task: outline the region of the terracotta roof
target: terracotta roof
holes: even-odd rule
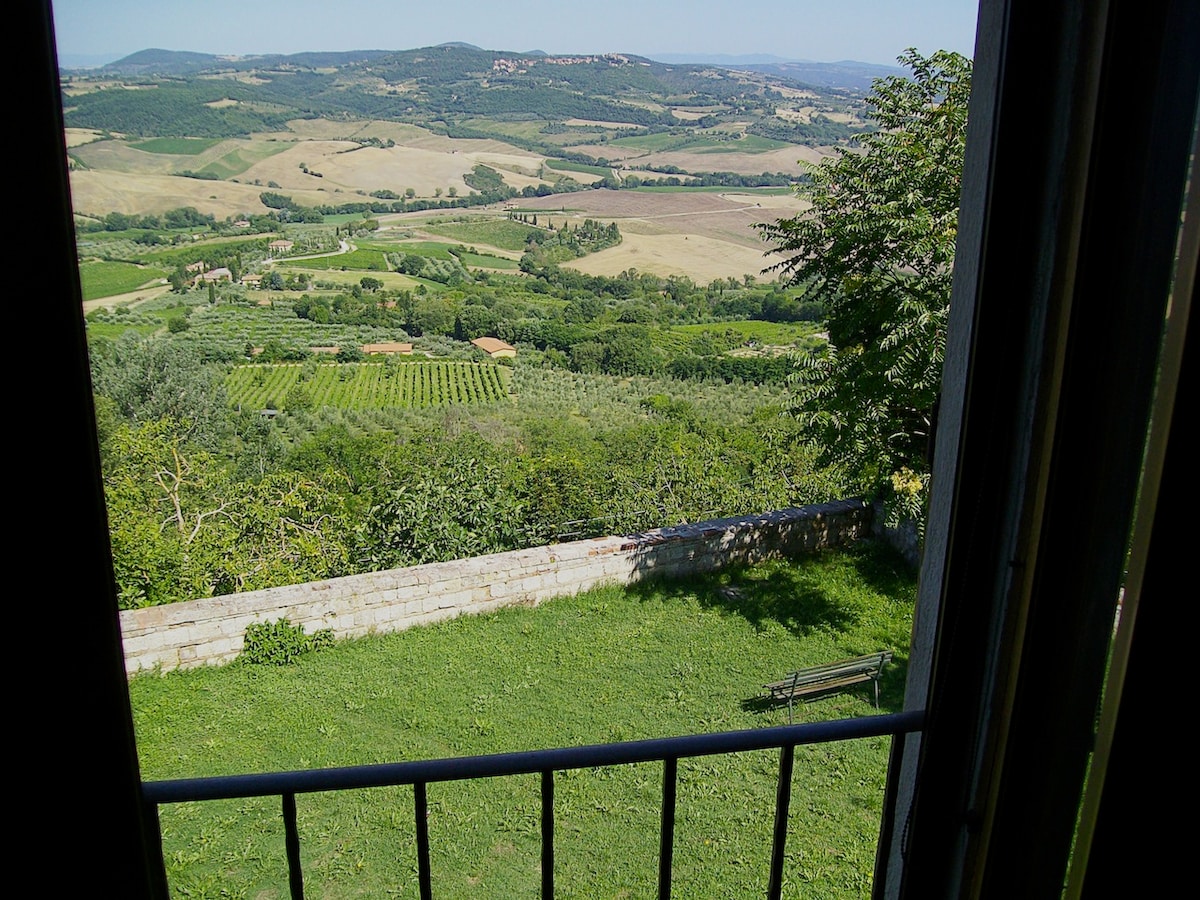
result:
[[[398,342],[381,342],[377,343],[366,344],[362,346],[362,351],[367,354],[378,353],[390,353],[411,354],[413,349],[412,343]]]
[[[507,350],[516,351],[513,346],[499,339],[492,337],[482,337],[471,340],[471,343],[480,349],[490,354],[498,351]]]

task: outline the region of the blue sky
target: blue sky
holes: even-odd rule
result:
[[[572,54],[622,52],[655,58],[667,54],[766,54],[793,60],[831,62],[849,60],[890,65],[910,45],[926,54],[941,48],[973,56],[978,0],[673,0],[603,0],[599,2],[522,3],[511,0],[237,0],[52,0],[60,63],[67,66],[112,60],[149,47],[235,55],[366,49],[399,50],[461,40],[488,49]]]

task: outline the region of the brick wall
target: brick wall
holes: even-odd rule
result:
[[[871,533],[872,509],[857,500],[830,503],[653,530],[632,535],[604,537],[528,549],[133,610],[120,612],[127,674],[158,668],[162,671],[227,662],[239,655],[247,625],[285,619],[311,633],[330,628],[338,639],[394,631],[467,614],[480,613],[511,605],[534,605],[557,596],[571,595],[603,583],[628,584],[641,579],[715,570],[730,564],[799,554],[855,540]]]

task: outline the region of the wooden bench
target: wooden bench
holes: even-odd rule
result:
[[[769,700],[773,702],[787,702],[790,723],[793,718],[793,704],[796,699],[845,689],[851,686],[869,681],[874,682],[875,706],[879,707],[879,679],[884,666],[892,660],[892,651],[881,651],[875,653],[802,669],[791,673],[782,679],[764,686],[769,693]]]

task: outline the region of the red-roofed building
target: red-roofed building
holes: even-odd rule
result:
[[[501,340],[494,337],[480,337],[471,341],[471,343],[494,359],[501,358],[511,358],[517,356],[517,351],[515,347]]]
[[[403,354],[410,355],[413,350],[413,344],[404,342],[382,342],[363,345],[361,349],[364,354]]]

